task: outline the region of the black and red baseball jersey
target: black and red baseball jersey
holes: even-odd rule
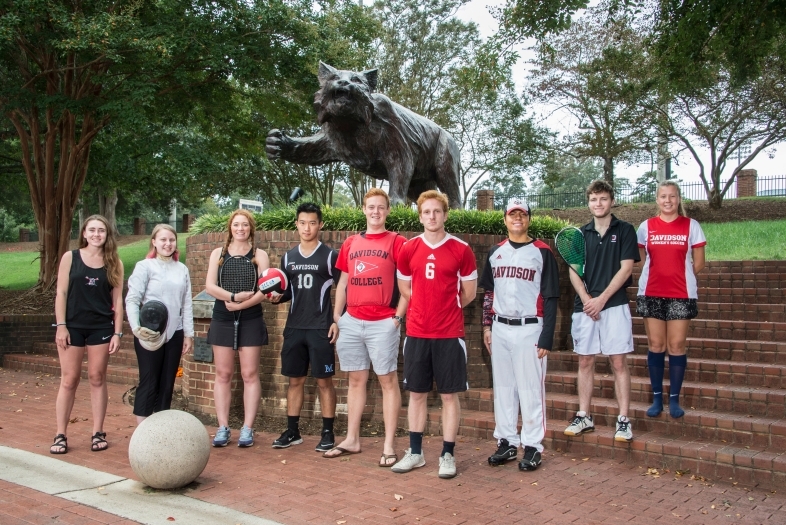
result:
[[[460,293],[462,281],[476,280],[478,276],[474,253],[466,242],[448,234],[438,244],[432,245],[421,235],[410,240],[403,247],[399,257],[398,278],[411,281],[412,292],[408,307],[406,329],[407,336],[433,339],[454,338],[463,338],[465,334],[463,314]]]

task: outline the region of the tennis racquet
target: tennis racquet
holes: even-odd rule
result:
[[[226,258],[221,267],[219,278],[219,286],[223,289],[231,293],[238,293],[246,291],[254,291],[256,286],[257,278],[257,270],[255,265],[249,259],[244,256],[231,256]],[[233,350],[237,350],[238,327],[242,311],[234,312],[234,325]]]
[[[572,226],[568,226],[559,231],[555,238],[555,242],[556,248],[559,254],[572,270],[576,272],[579,277],[583,279],[586,259],[584,234],[577,228]]]

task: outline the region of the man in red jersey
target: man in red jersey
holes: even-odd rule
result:
[[[409,300],[408,319],[404,349],[404,388],[410,392],[408,415],[410,434],[410,446],[404,458],[390,469],[400,474],[425,465],[422,442],[427,416],[427,398],[434,380],[442,400],[443,449],[439,462],[439,478],[453,478],[456,474],[454,450],[460,417],[459,393],[467,390],[467,362],[463,310],[475,297],[477,285],[477,271],[474,253],[464,241],[446,233],[444,224],[448,214],[449,204],[446,196],[432,189],[421,194],[417,202],[420,220],[424,227],[424,233],[406,243],[399,257],[398,284],[402,297]]]
[[[394,441],[401,401],[397,372],[400,329],[406,309],[406,300],[399,297],[396,281],[396,269],[399,259],[399,253],[406,240],[403,236],[386,230],[385,222],[391,208],[388,194],[379,188],[371,188],[364,197],[363,210],[367,220],[367,231],[350,237],[342,245],[336,265],[342,273],[336,291],[333,317],[339,329],[339,335],[336,345],[341,370],[350,373],[347,398],[348,412],[347,436],[339,445],[323,454],[327,459],[360,452],[360,424],[366,401],[366,386],[372,364],[382,389],[385,440],[379,466],[390,467],[397,461]]]

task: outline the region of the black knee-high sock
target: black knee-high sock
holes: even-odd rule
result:
[[[409,431],[411,454],[422,454],[422,446],[423,432],[415,432]]]
[[[656,417],[663,411],[663,382],[665,363],[665,353],[655,353],[649,350],[648,355],[648,368],[653,394],[653,404],[647,411],[647,415],[651,417]]]
[[[671,416],[677,418],[684,415],[684,411],[679,405],[679,396],[684,377],[687,361],[686,355],[669,355],[670,387],[669,407]]]

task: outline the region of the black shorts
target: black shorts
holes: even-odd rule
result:
[[[268,345],[268,334],[265,322],[262,316],[244,320],[242,316],[238,327],[237,347],[251,347]],[[212,345],[232,348],[234,339],[234,322],[230,320],[225,321],[213,319],[208,330],[207,343]]]
[[[662,321],[683,320],[688,320],[698,317],[698,312],[697,299],[665,298],[646,296],[637,296],[636,303],[637,312],[640,316],[645,317],[654,318]]]
[[[464,340],[460,338],[438,339],[431,339],[412,337],[407,336],[403,345],[404,364],[404,387],[407,391],[422,393],[431,392],[433,381],[436,381],[437,391],[444,394],[468,391],[467,374],[467,361],[466,346]]]
[[[67,327],[70,337],[70,346],[76,347],[95,346],[109,344],[114,333],[114,325],[106,327],[89,329]]]
[[[284,340],[281,355],[281,374],[288,377],[304,377],[308,374],[309,362],[311,366],[311,376],[317,378],[326,378],[335,375],[335,358],[334,345],[330,341],[327,330],[317,329],[307,329],[285,328],[284,333]]]

